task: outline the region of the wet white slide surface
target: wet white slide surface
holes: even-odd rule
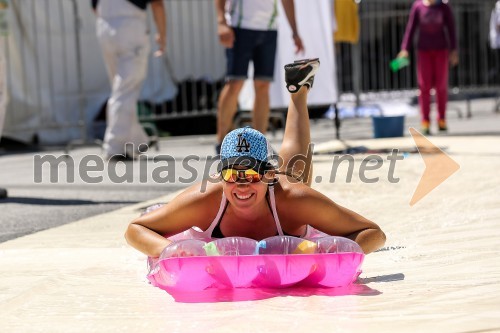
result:
[[[500,137],[437,137],[430,139],[441,147],[460,165],[461,169],[411,208],[409,202],[425,167],[419,154],[411,154],[397,164],[393,175],[401,179],[396,184],[387,180],[389,164],[385,162],[379,170],[366,172],[370,177],[379,176],[379,182],[372,184],[363,183],[356,172],[365,155],[355,155],[355,171],[350,184],[345,181],[346,167],[339,167],[336,183],[329,182],[333,155],[315,156],[315,176],[322,176],[322,181],[312,185],[334,200],[377,222],[386,232],[388,240],[384,249],[366,257],[358,285],[344,293],[283,291],[258,300],[192,303],[176,302],[168,293],[147,284],[145,257],[125,244],[123,236],[126,226],[148,202],[37,233],[0,244],[0,332],[305,332],[500,332],[500,262],[498,258],[498,244],[500,221],[500,204],[498,192],[500,161]],[[411,137],[387,141],[387,145],[403,147],[411,142]],[[168,201],[167,197],[150,202]]]

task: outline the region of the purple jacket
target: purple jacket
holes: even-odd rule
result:
[[[417,50],[438,50],[447,49],[456,50],[457,46],[456,31],[453,13],[448,5],[443,3],[437,5],[429,6],[424,5],[422,0],[416,0],[412,6],[409,19],[401,47],[402,50],[409,50],[415,33],[418,27],[418,41]]]

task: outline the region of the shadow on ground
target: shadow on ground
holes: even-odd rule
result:
[[[90,200],[68,199],[51,199],[43,198],[21,197],[7,197],[0,202],[5,203],[13,203],[31,205],[51,205],[58,206],[81,205],[88,205],[111,204],[134,204],[138,201],[96,201]]]

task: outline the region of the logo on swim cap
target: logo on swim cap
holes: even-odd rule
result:
[[[265,136],[260,132],[247,126],[247,127],[236,129],[227,134],[222,143],[220,154],[221,162],[220,170],[237,164],[251,168],[259,172],[270,167],[269,160],[269,156],[272,151]]]
[[[293,92],[294,91],[297,89],[295,85],[291,85],[288,87],[289,91]]]
[[[251,146],[249,142],[244,138],[242,134],[238,134],[238,143],[236,147],[237,147],[237,152],[249,152]]]

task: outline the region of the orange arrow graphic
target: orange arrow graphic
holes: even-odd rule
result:
[[[456,162],[419,132],[413,128],[408,129],[414,140],[418,150],[426,166],[426,167],[417,187],[410,202],[410,206],[414,205],[453,174],[460,169],[460,165]]]

